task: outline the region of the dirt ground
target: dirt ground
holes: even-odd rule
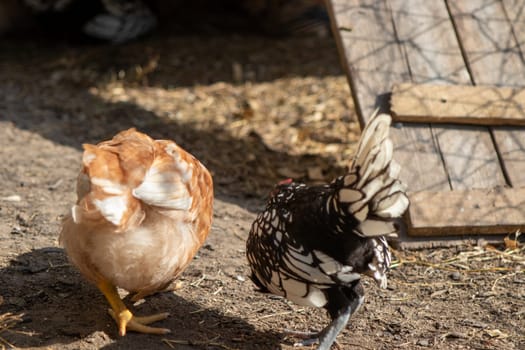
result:
[[[255,292],[245,260],[245,240],[251,224],[273,184],[286,176],[310,182],[327,181],[344,170],[360,134],[347,82],[341,71],[334,42],[329,38],[304,37],[272,38],[250,34],[218,33],[161,33],[121,46],[76,43],[56,37],[22,37],[2,39],[0,51],[0,348],[49,349],[292,349],[295,338],[284,333],[284,329],[320,330],[328,320],[323,310],[301,307],[282,299]],[[101,292],[83,280],[75,268],[69,264],[57,241],[61,217],[75,201],[74,184],[80,161],[82,142],[99,142],[132,125],[156,138],[172,138],[199,158],[214,173],[216,197],[213,227],[207,242],[182,277],[185,286],[180,290],[158,294],[132,307],[138,315],[169,310],[172,316],[157,325],[173,330],[168,336],[151,336],[132,333],[120,339]],[[366,279],[366,302],[337,340],[341,349],[525,349],[525,250],[467,246],[457,248],[396,252],[388,290],[381,290]]]

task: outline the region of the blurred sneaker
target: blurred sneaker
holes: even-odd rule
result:
[[[156,17],[148,7],[141,0],[103,0],[102,2],[107,12],[96,15],[83,26],[83,30],[86,35],[115,43],[121,43],[130,41],[150,32],[157,26],[157,21]]]

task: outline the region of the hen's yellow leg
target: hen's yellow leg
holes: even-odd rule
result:
[[[136,331],[136,332],[152,334],[165,334],[170,332],[170,329],[150,327],[146,325],[167,318],[170,313],[161,313],[149,316],[141,317],[134,316],[127,308],[118,294],[116,287],[107,281],[106,280],[102,280],[97,283],[97,287],[100,289],[108,301],[111,307],[108,311],[117,324],[119,329],[119,333],[122,337],[126,334],[126,330]]]

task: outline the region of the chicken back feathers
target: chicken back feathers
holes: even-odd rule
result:
[[[172,141],[164,140],[154,140],[148,136],[133,129],[118,133],[113,139],[95,145],[85,144],[81,170],[77,182],[77,202],[64,221],[60,239],[71,260],[89,280],[96,282],[102,277],[114,284],[130,291],[149,293],[162,289],[180,274],[191,260],[208,235],[212,216],[213,186],[210,173],[199,161]]]

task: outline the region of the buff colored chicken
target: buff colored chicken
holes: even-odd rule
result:
[[[127,330],[156,334],[169,333],[168,329],[151,327],[147,324],[169,317],[167,312],[144,317],[133,316],[118,295],[117,286],[135,293],[133,301],[167,288],[188,265],[208,235],[212,218],[213,187],[210,173],[199,161],[172,141],[164,140],[155,140],[133,128],[118,134],[111,140],[94,145],[84,144],[83,166],[78,177],[77,188],[78,201],[64,221],[60,236],[60,240],[73,264],[77,266],[81,273],[101,290],[111,306],[109,313],[116,321],[120,335],[125,335]]]

